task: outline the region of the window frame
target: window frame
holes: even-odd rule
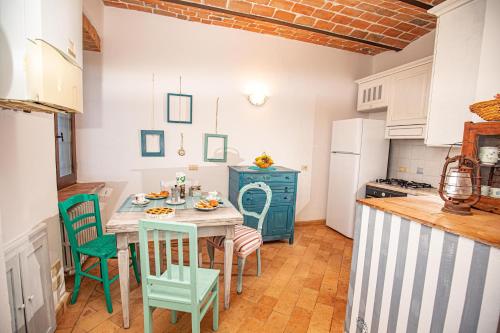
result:
[[[54,113],[54,129],[55,149],[56,171],[57,189],[60,190],[66,187],[76,184],[77,176],[76,151],[75,128],[75,114],[71,114],[71,152],[72,166],[72,170],[71,174],[64,176],[60,177],[59,174],[60,164],[59,157],[58,118],[58,113]]]

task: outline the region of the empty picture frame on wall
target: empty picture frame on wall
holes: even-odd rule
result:
[[[141,130],[141,151],[143,157],[161,157],[165,156],[164,134],[164,130]]]
[[[228,136],[219,134],[205,134],[204,139],[204,161],[211,162],[227,162],[227,146]]]
[[[167,108],[166,113],[166,118],[167,122],[172,123],[177,123],[192,124],[192,102],[193,98],[192,95],[173,93],[168,93],[166,103]]]

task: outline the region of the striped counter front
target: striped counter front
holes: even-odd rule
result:
[[[345,325],[345,332],[497,332],[500,312],[500,250],[495,247],[413,221],[400,216],[358,203],[356,215],[356,222],[349,289]]]

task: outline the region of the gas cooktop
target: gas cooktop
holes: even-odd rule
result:
[[[388,178],[385,179],[381,178],[376,180],[377,183],[385,184],[402,187],[403,188],[415,189],[432,188],[431,184],[418,182],[403,180],[404,179]]]

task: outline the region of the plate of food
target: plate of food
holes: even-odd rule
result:
[[[146,213],[147,217],[152,218],[159,219],[171,217],[175,216],[175,210],[171,208],[165,207],[156,207],[154,208],[150,208],[145,210],[144,212]]]
[[[157,193],[155,192],[151,192],[145,195],[147,196],[144,196],[148,199],[152,200],[156,200],[165,199],[168,197],[169,193],[168,191],[162,191]]]
[[[219,206],[219,202],[216,200],[200,200],[193,206],[197,209],[203,211],[211,211],[217,209]]]

